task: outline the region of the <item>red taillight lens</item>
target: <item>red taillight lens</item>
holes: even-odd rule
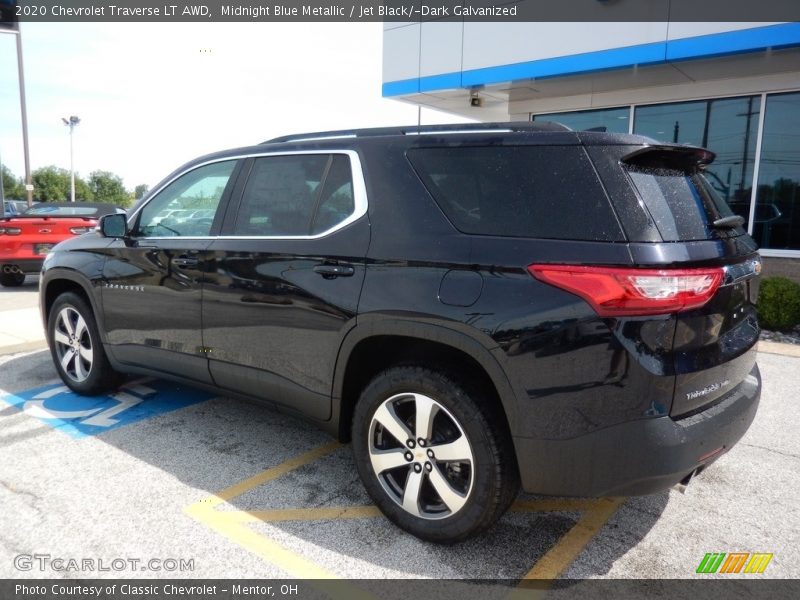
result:
[[[608,317],[665,314],[693,309],[704,305],[716,292],[722,282],[724,273],[722,268],[674,269],[648,269],[534,264],[528,267],[529,272],[537,279],[575,294],[587,301],[600,316]]]

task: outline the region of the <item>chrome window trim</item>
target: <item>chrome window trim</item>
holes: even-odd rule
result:
[[[325,231],[312,235],[288,236],[241,236],[237,235],[211,236],[154,236],[133,238],[139,240],[215,240],[219,239],[232,240],[314,240],[326,237],[346,227],[366,215],[368,207],[368,202],[365,181],[361,164],[360,158],[355,150],[345,149],[331,149],[327,150],[259,152],[223,157],[203,162],[186,169],[170,179],[157,189],[148,200],[129,216],[128,221],[129,227],[133,224],[139,213],[167,187],[181,177],[192,171],[210,164],[235,160],[276,156],[319,155],[326,155],[343,154],[349,157],[353,184],[354,210],[347,218]]]

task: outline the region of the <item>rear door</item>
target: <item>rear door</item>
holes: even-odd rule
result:
[[[751,372],[755,363],[755,347],[759,333],[755,307],[755,279],[761,267],[755,242],[745,233],[743,220],[734,214],[703,175],[703,163],[714,158],[712,153],[684,147],[640,147],[618,146],[590,148],[590,152],[606,184],[631,244],[631,252],[635,265],[678,268],[713,267],[723,270],[722,284],[710,300],[698,309],[676,313],[672,360],[676,379],[671,415],[675,417],[686,415],[708,406],[736,388]]]
[[[336,357],[344,335],[353,326],[365,272],[365,257],[369,242],[369,226],[366,215],[366,194],[358,155],[353,151],[276,154],[253,157],[244,166],[241,181],[234,193],[239,200],[236,210],[228,211],[221,236],[208,247],[208,267],[205,274],[203,309],[203,333],[213,379],[220,387],[277,402],[320,420],[330,418],[332,377]]]
[[[123,363],[159,370],[203,382],[211,382],[202,338],[201,315],[201,297],[207,251],[215,231],[221,224],[223,208],[229,195],[237,165],[237,160],[223,160],[194,168],[180,176],[155,195],[134,217],[130,239],[115,241],[109,248],[103,272],[102,300],[108,341],[114,356]],[[195,216],[201,207],[209,212]]]

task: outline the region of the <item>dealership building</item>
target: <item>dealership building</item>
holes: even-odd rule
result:
[[[800,282],[800,23],[584,22],[468,22],[453,20],[384,24],[383,96],[483,121],[551,120],[578,130],[603,128],[611,132],[643,134],[658,140],[706,146],[718,155],[707,171],[712,184],[736,212],[747,219],[747,229],[760,245],[767,275],[785,275]]]

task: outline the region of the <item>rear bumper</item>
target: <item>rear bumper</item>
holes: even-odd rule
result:
[[[761,393],[761,380],[758,367],[754,366],[748,377],[719,403],[704,411],[677,420],[667,416],[624,423],[567,440],[514,439],[524,491],[532,493],[569,496],[607,496],[648,494],[667,489],[698,469],[706,466],[732,447],[745,433],[754,419]]]
[[[23,273],[30,274],[35,274],[41,272],[44,258],[34,258],[16,259],[13,257],[6,257],[0,258],[0,270],[5,266],[17,266]]]

